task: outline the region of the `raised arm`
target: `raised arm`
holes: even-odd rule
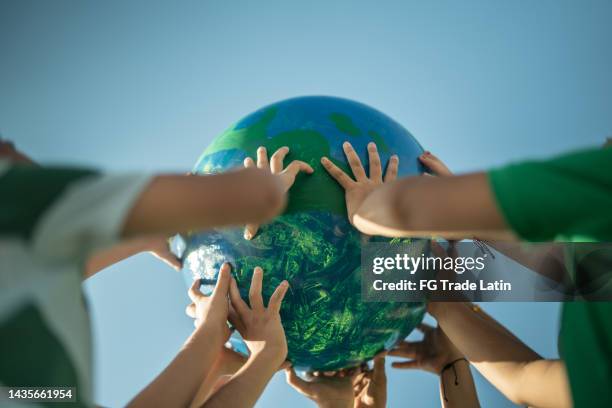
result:
[[[451,239],[478,237],[485,239],[510,239],[514,237],[502,217],[495,202],[485,172],[458,176],[440,177],[421,176],[405,178],[384,185],[370,194],[356,212],[353,221],[356,228],[367,234],[393,237],[406,236],[439,236]]]
[[[347,210],[350,222],[363,233],[370,235],[379,235],[392,237],[409,236],[442,236],[450,238],[462,238],[476,236],[492,238],[508,238],[512,236],[498,211],[489,187],[486,175],[482,173],[464,176],[456,176],[436,177],[419,176],[396,180],[399,161],[398,156],[392,156],[388,164],[385,176],[383,178],[381,161],[375,144],[371,142],[368,147],[370,174],[366,175],[360,159],[349,142],[345,142],[343,146],[354,180],[326,158],[322,158],[322,164],[329,173],[345,190]]]
[[[125,240],[113,246],[96,251],[88,258],[85,268],[84,279],[91,277],[101,270],[132,256],[144,252],[149,252],[176,270],[180,270],[182,263],[170,250],[167,238],[164,236],[148,236],[146,237],[141,237]]]
[[[241,297],[236,282],[232,280],[230,288],[230,296],[232,304],[237,314],[235,324],[242,336],[250,352],[250,356],[246,362],[227,383],[220,387],[202,406],[208,408],[215,407],[224,408],[229,406],[237,408],[252,407],[260,396],[270,379],[283,363],[287,353],[287,344],[280,317],[280,309],[282,301],[288,288],[288,284],[285,280],[278,286],[270,298],[268,307],[264,306],[261,290],[262,290],[263,271],[260,267],[254,269],[249,295],[250,308]]]
[[[403,341],[387,354],[391,356],[401,357],[410,359],[406,361],[393,362],[392,367],[400,369],[419,369],[428,371],[440,377],[440,396],[442,408],[476,408],[480,407],[475,386],[469,364],[464,355],[449,339],[440,326],[434,328],[426,324],[422,324],[417,327],[424,335],[423,340],[414,342]]]
[[[560,360],[545,360],[506,329],[476,306],[466,303],[450,303],[432,302],[429,306],[429,311],[437,320],[439,325],[456,347],[485,377],[509,399],[518,404],[540,407],[571,407],[571,400],[565,367]]]
[[[199,280],[195,282],[190,289],[189,294],[196,307],[197,327],[178,354],[163,372],[158,376],[128,404],[128,408],[160,406],[165,407],[189,406],[199,387],[211,370],[230,334],[227,322],[229,312],[228,295],[230,284],[230,268],[228,264],[224,264],[219,273],[219,278],[212,295],[207,299],[199,290]]]
[[[132,207],[124,223],[122,232],[124,237],[151,234],[170,234],[192,230],[203,230],[215,227],[245,224],[249,222],[264,222],[275,216],[283,209],[286,200],[282,181],[268,172],[258,169],[246,169],[222,174],[201,176],[197,175],[168,175],[156,177],[140,196]]]

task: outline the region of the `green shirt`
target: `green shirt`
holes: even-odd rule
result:
[[[500,209],[510,227],[524,240],[533,241],[612,242],[612,148],[598,148],[568,154],[544,161],[532,161],[509,165],[489,172],[490,183]],[[575,408],[612,407],[612,302],[584,302],[564,303],[562,315],[560,340],[562,356],[567,367]]]
[[[12,165],[4,160],[0,163],[0,386],[27,387],[75,387],[77,402],[68,404],[75,407],[92,406],[91,344],[89,318],[81,286],[83,276],[81,266],[91,251],[113,244],[118,238],[125,216],[149,180],[148,176],[139,175],[105,176],[89,169],[67,168],[47,168],[25,165]],[[0,406],[14,406],[7,401],[0,400]]]

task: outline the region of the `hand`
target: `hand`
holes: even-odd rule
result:
[[[421,155],[419,157],[419,161],[427,168],[431,171],[432,175],[439,176],[449,176],[453,174],[444,163],[437,157],[430,152],[426,151]]]
[[[374,365],[373,370],[367,371],[362,375],[358,375],[353,382],[354,389],[355,393],[354,408],[382,408],[386,407],[387,395],[387,381],[385,369],[385,359],[384,355],[379,355],[374,358]]]
[[[342,377],[338,376],[318,376],[313,378],[312,381],[305,381],[298,377],[294,370],[291,368],[285,370],[287,383],[300,393],[313,401],[321,408],[352,408],[354,401],[353,381],[354,377],[346,376]]]
[[[252,168],[256,166],[261,169],[269,170],[273,174],[278,175],[284,188],[285,193],[289,190],[294,183],[297,175],[301,170],[308,174],[312,174],[314,171],[310,165],[302,161],[296,160],[292,161],[285,169],[282,161],[289,152],[289,148],[285,146],[280,148],[274,153],[268,162],[267,149],[261,145],[257,150],[257,166],[251,157],[247,157],[244,161],[244,167],[248,168]],[[252,239],[256,234],[259,228],[259,224],[247,224],[244,233],[244,238],[248,240]]]
[[[370,177],[367,176],[359,158],[352,146],[349,142],[344,142],[343,148],[349,164],[355,179],[350,178],[347,174],[326,157],[321,158],[321,162],[323,166],[328,172],[345,190],[345,197],[349,221],[353,224],[353,216],[367,196],[375,189],[383,184],[382,168],[380,158],[375,143],[368,143],[368,149],[370,168]],[[392,155],[389,161],[384,179],[384,182],[394,181],[397,177],[399,159],[397,155]]]
[[[420,369],[431,372],[437,375],[441,374],[443,368],[448,364],[458,359],[464,358],[463,354],[456,348],[439,326],[435,328],[423,323],[417,327],[424,334],[424,338],[420,341],[414,342],[403,341],[387,354],[387,355],[408,358],[412,360],[391,363],[392,367],[403,369]]]
[[[265,354],[273,361],[269,364],[281,365],[287,354],[287,346],[286,339],[280,316],[281,304],[289,286],[287,281],[281,282],[270,298],[267,309],[264,305],[261,292],[262,288],[263,270],[258,266],[254,270],[249,293],[250,308],[241,297],[235,280],[232,278],[229,291],[231,302],[237,314],[237,318],[234,324],[244,340],[252,356],[260,354]]]
[[[182,269],[182,263],[170,249],[168,241],[165,237],[160,236],[152,239],[145,245],[147,249],[152,255],[161,260],[174,269],[178,271]]]
[[[215,288],[210,296],[206,296],[199,290],[200,284],[200,279],[195,280],[188,292],[188,294],[194,305],[192,313],[195,320],[196,327],[204,326],[212,333],[222,333],[222,338],[224,343],[229,337],[230,331],[227,323],[229,312],[228,292],[230,288],[230,264],[224,263],[219,272],[217,282]],[[189,315],[189,306],[187,312]]]

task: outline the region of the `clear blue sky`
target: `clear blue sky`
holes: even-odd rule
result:
[[[569,149],[599,144],[612,133],[612,1],[473,1],[467,2],[309,1],[305,2],[269,1],[95,2],[3,0],[0,4],[0,131],[40,161],[93,165],[106,170],[187,171],[212,138],[246,113],[276,100],[304,94],[326,94],[354,98],[382,110],[406,126],[424,146],[445,159],[451,168],[459,172],[489,167],[524,157],[544,157]],[[166,365],[193,328],[183,309],[188,302],[182,277],[143,254],[109,269],[86,284],[92,309],[95,337],[95,386],[98,403],[114,407],[124,404]],[[544,356],[557,356],[558,304],[490,304],[485,308]],[[390,371],[389,407],[438,407],[437,378],[427,373]],[[283,376],[274,378],[258,405],[303,407],[312,405],[285,385]],[[506,407],[511,405],[479,376],[476,381],[484,407]]]

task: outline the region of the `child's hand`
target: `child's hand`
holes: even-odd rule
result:
[[[215,288],[210,296],[206,296],[199,290],[200,284],[200,280],[195,280],[188,292],[189,296],[193,303],[192,314],[195,319],[195,323],[196,327],[204,326],[211,333],[222,333],[223,343],[229,338],[230,332],[229,328],[227,324],[229,309],[228,294],[230,286],[230,264],[224,263],[219,271],[218,278]],[[189,307],[186,313],[190,314]]]
[[[430,152],[426,151],[419,157],[419,161],[427,168],[431,171],[432,175],[439,176],[449,176],[453,174],[444,163],[438,158]]]
[[[151,239],[146,246],[147,250],[154,256],[164,262],[168,265],[174,269],[178,271],[182,268],[182,263],[170,249],[168,241],[165,237],[159,236]]]
[[[267,151],[265,147],[261,146],[257,150],[257,164],[248,156],[244,161],[245,168],[252,168],[256,166],[261,169],[269,170],[271,173],[279,176],[284,187],[284,191],[287,192],[293,184],[298,173],[301,171],[311,175],[314,171],[310,165],[302,161],[294,160],[285,168],[283,162],[285,157],[289,152],[289,148],[285,146],[278,149],[268,161]],[[244,238],[248,240],[252,239],[258,231],[259,224],[247,224],[244,233]]]
[[[397,356],[411,359],[411,360],[399,362],[393,362],[391,367],[403,369],[420,369],[431,372],[437,375],[441,374],[442,370],[446,365],[464,357],[449,339],[439,326],[435,328],[423,323],[417,327],[425,335],[421,341],[413,342],[404,341],[388,352],[388,356]]]
[[[263,270],[257,266],[254,270],[249,293],[250,308],[241,297],[235,280],[231,279],[230,290],[230,297],[232,305],[237,314],[235,325],[245,342],[252,356],[261,355],[266,355],[276,367],[282,364],[287,354],[287,345],[284,330],[281,323],[280,312],[281,304],[289,286],[287,281],[283,281],[276,289],[270,298],[267,309],[264,305],[261,290],[262,290]]]
[[[311,381],[307,381],[300,379],[292,368],[286,369],[286,382],[300,393],[313,401],[321,408],[352,408],[354,403],[353,377],[344,377],[334,376],[324,377],[320,376],[316,377]]]
[[[353,382],[355,394],[355,408],[382,408],[386,407],[387,393],[387,381],[385,369],[385,359],[384,355],[379,355],[374,358],[374,365],[373,370],[369,371],[357,376]]]
[[[375,189],[383,184],[382,168],[380,158],[375,143],[368,143],[368,149],[370,168],[370,177],[367,176],[359,158],[352,146],[349,142],[345,142],[343,146],[349,165],[355,178],[355,181],[345,173],[330,160],[326,157],[321,158],[321,162],[323,166],[328,172],[345,190],[345,197],[349,221],[353,224],[353,216],[367,196]],[[384,182],[392,181],[396,179],[398,170],[399,159],[397,155],[392,155],[389,161],[384,178]]]

